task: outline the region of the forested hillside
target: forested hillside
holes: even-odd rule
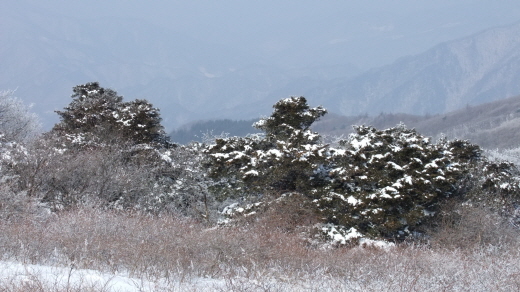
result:
[[[176,143],[185,144],[196,141],[201,142],[206,138],[214,136],[245,136],[249,134],[254,134],[260,132],[252,126],[259,119],[245,120],[233,120],[226,119],[222,120],[200,121],[185,125],[176,130],[171,132],[170,136]]]
[[[410,128],[415,128],[418,132],[436,139],[444,136],[450,139],[466,139],[486,149],[492,150],[496,149],[503,150],[518,148],[520,144],[519,130],[520,124],[519,116],[520,102],[520,97],[516,96],[474,106],[467,106],[458,110],[436,115],[418,115],[383,113],[373,116],[366,115],[349,117],[332,114],[316,123],[315,129],[326,135],[338,136],[347,135],[353,131],[352,125],[369,125],[379,128],[387,128],[402,122]]]

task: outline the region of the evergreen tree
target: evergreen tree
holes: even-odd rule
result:
[[[288,141],[296,135],[307,132],[312,124],[328,112],[323,107],[319,106],[315,108],[309,108],[307,101],[304,97],[300,96],[301,97],[292,97],[280,100],[273,106],[274,110],[270,117],[262,119],[254,124],[254,127],[264,131],[268,140],[273,141]],[[299,142],[309,142],[303,140]]]
[[[319,135],[310,131],[309,126],[327,112],[321,107],[309,108],[304,97],[291,97],[279,101],[274,106],[272,116],[262,119],[253,126],[264,131],[266,135],[262,136],[256,135],[244,138],[217,139],[216,144],[212,145],[207,149],[210,159],[209,165],[211,175],[217,179],[222,179],[236,187],[242,185],[240,191],[273,192],[287,192],[296,191],[312,195],[312,185],[318,182],[317,170],[321,164],[324,146],[319,143]]]
[[[114,114],[117,114],[118,108],[123,99],[113,90],[100,87],[98,82],[93,82],[82,85],[74,86],[72,97],[73,101],[66,107],[64,111],[56,111],[60,117],[61,122],[55,126],[53,130],[70,134],[75,133],[79,133],[92,132],[98,134],[104,131],[113,130],[109,128],[115,126],[115,119]]]
[[[97,81],[73,87],[72,102],[62,111],[56,111],[60,117],[60,122],[54,126],[52,132],[60,136],[64,136],[78,143],[121,143],[157,145],[164,146],[168,145],[168,139],[161,124],[160,111],[145,100],[137,100],[129,102],[123,102],[123,98],[113,90],[100,87]]]
[[[216,139],[215,144],[208,147],[210,174],[228,191],[238,191],[240,195],[275,193],[279,196],[273,202],[260,195],[260,202],[243,206],[235,205],[224,210],[227,216],[238,214],[255,214],[260,206],[267,209],[275,201],[290,200],[298,197],[306,199],[305,207],[313,209],[323,221],[322,230],[328,238],[341,243],[347,243],[363,237],[372,239],[403,240],[414,234],[422,234],[444,215],[439,213],[441,204],[479,203],[484,206],[513,212],[520,201],[518,194],[520,183],[516,177],[518,170],[510,164],[491,163],[482,157],[482,151],[478,146],[462,140],[449,141],[444,139],[436,143],[401,124],[393,128],[381,130],[365,126],[357,126],[354,134],[334,147],[322,144],[319,135],[310,131],[311,124],[326,113],[322,107],[309,108],[304,97],[293,97],[276,102],[272,115],[257,122],[254,126],[264,131],[266,135],[241,138]],[[513,217],[514,222],[520,221]]]
[[[165,134],[163,126],[161,124],[159,109],[153,107],[147,100],[137,99],[137,100],[120,104],[118,112],[119,119],[115,121],[118,123],[118,129],[120,129],[124,137],[139,144],[156,144],[165,145],[168,143],[168,139]]]
[[[421,226],[433,218],[438,210],[439,204],[447,199],[462,195],[460,183],[481,158],[481,150],[475,145],[460,140],[431,143],[429,139],[402,125],[384,130],[378,130],[372,127],[358,126],[353,134],[336,149],[331,149],[331,155],[328,160],[330,169],[329,174],[330,181],[322,195],[317,202],[320,210],[326,216],[329,223],[356,229],[358,232],[378,238],[395,239],[403,239],[415,231],[421,231]]]

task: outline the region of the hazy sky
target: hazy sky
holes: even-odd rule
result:
[[[98,81],[104,86],[113,88],[129,98],[147,98],[164,110],[164,118],[171,127],[190,121],[208,117],[233,118],[245,108],[264,108],[268,112],[274,99],[289,95],[297,95],[313,82],[313,86],[322,81],[351,77],[368,69],[389,64],[401,57],[421,53],[439,43],[468,36],[496,26],[508,25],[520,21],[520,0],[438,0],[434,1],[400,0],[347,1],[343,0],[268,0],[258,1],[236,0],[92,0],[86,1],[74,0],[0,0],[0,28],[1,54],[0,89],[18,89],[17,94],[28,102],[34,102],[49,126],[57,119],[54,110],[60,109],[69,102],[71,87],[91,81]]]
[[[397,57],[421,52],[440,42],[469,35],[490,27],[509,24],[520,20],[520,2],[513,0],[491,1],[487,0],[463,1],[452,0],[422,1],[415,0],[385,1],[351,1],[327,0],[321,1],[299,0],[269,0],[257,1],[235,0],[207,1],[195,0],[186,1],[156,0],[147,1],[129,0],[95,0],[87,1],[53,0],[43,1],[25,0],[26,5],[34,8],[89,21],[109,17],[142,19],[201,40],[235,47],[294,66],[299,62],[313,62],[312,57],[316,57],[315,63],[325,62],[334,63],[349,58],[344,62],[352,62],[364,69],[393,61]],[[297,50],[293,60],[287,58],[287,52]],[[338,56],[319,56],[322,49],[324,54]],[[307,50],[307,55],[300,52]]]

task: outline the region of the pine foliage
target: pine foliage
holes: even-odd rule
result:
[[[122,143],[158,145],[164,146],[169,142],[161,122],[160,111],[147,101],[138,99],[130,102],[123,102],[123,97],[118,95],[114,90],[100,87],[97,81],[73,87],[72,102],[62,111],[57,111],[61,121],[53,128],[53,132],[57,132],[60,136],[67,136],[76,141],[102,143]]]
[[[458,182],[464,178],[469,170],[480,158],[480,150],[475,146],[463,141],[431,143],[429,139],[402,125],[384,130],[378,130],[372,127],[358,126],[353,134],[336,149],[331,149],[329,178],[330,182],[325,189],[324,195],[317,200],[318,207],[326,216],[328,222],[342,226],[355,227],[358,231],[373,237],[392,239],[396,238],[401,239],[409,235],[434,216],[438,209],[439,203],[448,198],[460,195]]]
[[[243,193],[251,192],[255,194],[260,194],[266,191],[283,193],[292,191],[305,192],[309,191],[309,179],[315,177],[315,172],[324,158],[323,147],[319,141],[319,135],[310,131],[309,126],[327,112],[321,107],[309,108],[304,97],[292,97],[282,100],[275,104],[273,113],[270,117],[262,119],[253,126],[264,131],[266,135],[255,135],[244,138],[235,137],[224,139],[217,139],[214,145],[210,145],[207,149],[210,160],[208,164],[210,175],[214,178],[231,184],[233,190]]]
[[[279,194],[281,200],[288,198],[283,194],[298,193],[313,201],[314,212],[323,219],[323,232],[330,238],[341,238],[342,243],[367,238],[398,241],[423,232],[437,220],[441,205],[449,201],[461,203],[478,197],[489,203],[504,195],[505,191],[511,199],[519,184],[513,179],[514,167],[489,162],[483,157],[480,147],[463,140],[450,141],[443,139],[436,143],[401,124],[390,129],[380,130],[366,126],[358,126],[350,137],[333,146],[324,144],[318,134],[311,131],[309,126],[327,112],[322,107],[310,108],[303,97],[292,97],[276,102],[272,115],[254,124],[256,128],[263,130],[266,134],[241,138],[234,137],[217,140],[207,148],[210,175],[219,182],[223,193],[257,197],[260,205],[270,205],[264,201],[264,194]],[[518,199],[508,200],[510,206]],[[245,209],[235,205],[233,210]],[[477,175],[476,170],[483,172]],[[491,193],[486,189],[494,189]]]

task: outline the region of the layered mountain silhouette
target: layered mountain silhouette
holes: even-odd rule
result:
[[[0,90],[17,89],[16,95],[28,103],[34,103],[34,110],[41,115],[47,129],[58,120],[55,110],[60,110],[69,103],[72,87],[92,81],[113,89],[128,99],[146,98],[161,110],[164,124],[169,131],[196,120],[229,119],[250,119],[269,114],[272,106],[278,99],[293,95],[305,95],[311,105],[321,104],[332,112],[344,115],[377,115],[381,113],[436,114],[520,94],[520,24],[491,29],[469,37],[441,44],[421,54],[402,58],[390,65],[372,69],[358,76],[360,70],[346,61],[321,66],[281,67],[271,60],[252,55],[233,47],[213,44],[139,20],[110,18],[98,19],[94,22],[82,22],[73,16],[44,14],[27,7],[18,7],[15,2],[5,2],[11,12],[0,19],[0,25],[4,28],[0,34],[0,56],[2,68],[0,72]]]
[[[520,93],[520,22],[510,26],[495,28],[461,39],[440,44],[421,54],[402,58],[390,65],[368,71],[354,78],[334,80],[323,84],[311,90],[308,95],[322,97],[322,103],[344,115],[391,113],[433,114],[451,111],[470,105],[474,105],[509,97]]]

